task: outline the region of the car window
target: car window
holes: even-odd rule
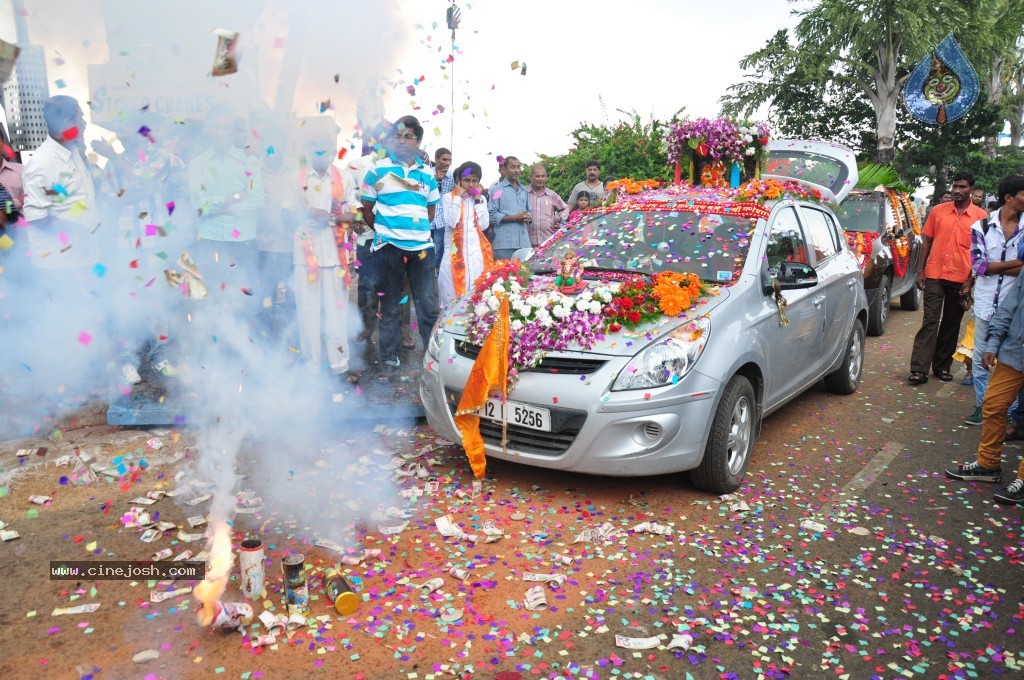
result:
[[[777,275],[780,263],[785,261],[809,264],[806,241],[797,216],[796,210],[792,207],[786,207],[776,213],[769,234],[766,254],[769,270],[773,275]]]
[[[883,216],[881,212],[882,203],[877,194],[853,194],[845,199],[838,210],[843,229],[851,232],[874,233],[880,233],[883,222]]]
[[[836,254],[840,246],[836,240],[827,214],[818,209],[801,206],[801,212],[806,229],[815,254],[815,259],[819,262]]]
[[[809,151],[799,150],[795,148],[774,149],[769,152],[766,164],[766,174],[780,175],[816,184],[828,188],[837,196],[847,182],[848,172],[846,165],[833,157]]]
[[[907,213],[903,200],[897,200],[897,218],[899,223],[894,230],[896,236],[900,237],[906,234],[911,228],[911,223]]]

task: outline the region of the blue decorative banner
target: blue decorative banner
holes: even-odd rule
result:
[[[961,118],[975,104],[980,92],[980,81],[974,68],[967,56],[951,34],[939,43],[936,48],[921,60],[910,75],[904,86],[904,103],[913,117],[925,123],[943,125]]]

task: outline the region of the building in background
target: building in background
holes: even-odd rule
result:
[[[34,151],[48,136],[43,113],[43,105],[49,94],[44,47],[30,44],[25,10],[22,0],[14,0],[13,7],[16,30],[17,44],[21,51],[10,77],[2,86],[3,100],[11,146],[17,154]]]

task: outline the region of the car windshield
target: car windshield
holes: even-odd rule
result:
[[[668,270],[684,273],[692,273],[709,282],[727,283],[738,277],[748,253],[751,234],[757,219],[678,211],[667,208],[661,210],[636,210],[614,211],[585,217],[581,223],[559,237],[529,263],[536,273],[554,272],[559,261],[571,250],[577,254],[585,267],[590,269],[625,271],[649,274]]]
[[[779,175],[813,183],[830,189],[835,195],[839,194],[847,180],[848,171],[846,166],[835,158],[826,155],[792,149],[772,149],[766,163],[766,174]]]
[[[881,209],[882,203],[877,196],[863,195],[851,195],[845,200],[837,211],[837,215],[844,230],[852,232],[873,233],[879,233],[881,229],[882,219]]]

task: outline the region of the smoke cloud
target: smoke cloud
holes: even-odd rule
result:
[[[337,135],[340,149],[356,148],[340,167],[359,154],[362,139],[356,111],[394,118],[407,111],[384,112],[379,96],[400,67],[400,50],[409,30],[393,3],[254,1],[141,3],[130,0],[97,0],[73,3],[26,2],[30,40],[45,47],[48,67],[61,75],[49,94],[75,94],[88,120],[83,149],[95,185],[99,218],[87,237],[69,239],[72,252],[94,238],[100,257],[74,267],[48,267],[61,253],[32,247],[31,233],[41,227],[22,218],[5,229],[14,244],[0,252],[0,438],[42,433],[60,416],[93,399],[119,399],[133,392],[128,367],[169,386],[166,397],[197,436],[198,452],[178,483],[191,487],[178,503],[212,492],[210,504],[187,509],[190,515],[209,507],[211,527],[228,532],[243,488],[262,498],[267,511],[299,522],[311,533],[343,543],[346,528],[369,519],[369,512],[394,502],[396,490],[364,451],[352,451],[331,416],[343,383],[338,375],[300,359],[285,291],[300,265],[294,250],[294,235],[309,215],[288,197],[301,168],[308,167],[307,143],[314,134]],[[273,222],[287,237],[275,245],[262,238]],[[354,303],[348,317],[350,339],[361,329]],[[240,175],[219,164],[229,153],[245,171]],[[226,57],[222,35],[239,34]],[[197,169],[212,148],[217,160]],[[284,264],[276,281],[268,263]],[[213,599],[219,599],[227,580],[219,581]]]

